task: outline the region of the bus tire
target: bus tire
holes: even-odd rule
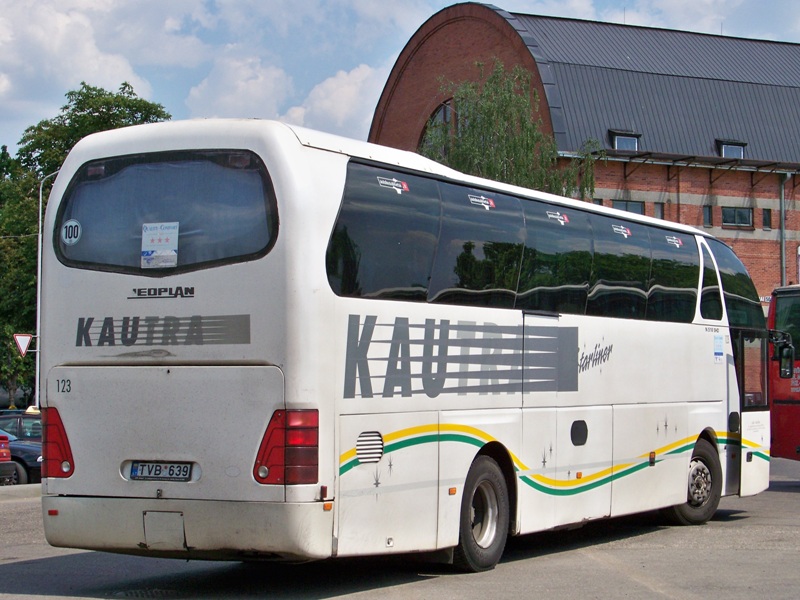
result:
[[[481,455],[475,459],[466,478],[461,504],[459,532],[459,545],[454,549],[453,562],[457,568],[470,572],[486,571],[494,568],[502,556],[509,530],[509,508],[508,487],[504,476],[496,461],[489,457]]]
[[[687,503],[667,508],[664,512],[671,521],[680,525],[700,525],[711,519],[718,507],[721,496],[722,472],[718,453],[712,444],[704,439],[700,439],[695,445],[689,465],[687,499]]]

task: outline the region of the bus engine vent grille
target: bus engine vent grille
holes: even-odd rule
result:
[[[384,451],[384,442],[381,433],[374,431],[360,433],[356,443],[356,452],[357,458],[360,463],[375,463],[379,462],[383,455]]]

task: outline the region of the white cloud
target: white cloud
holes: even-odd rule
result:
[[[0,38],[0,72],[10,80],[5,97],[34,92],[45,93],[57,88],[62,97],[67,89],[74,88],[83,80],[90,84],[115,89],[124,81],[129,81],[139,91],[146,94],[150,91],[149,84],[135,72],[129,61],[119,54],[104,52],[97,46],[95,27],[88,15],[77,10],[71,10],[71,3],[67,3],[64,9],[60,3],[43,1],[37,2],[23,0],[6,4],[3,18],[4,24]]]
[[[389,73],[389,67],[375,68],[363,64],[348,72],[341,71],[314,87],[300,106],[291,107],[281,118],[291,123],[359,139],[367,138],[375,107]]]
[[[109,52],[117,52],[123,54],[135,64],[140,65],[194,67],[210,59],[215,51],[198,36],[207,30],[213,30],[217,24],[217,19],[207,11],[202,0],[139,0],[135,2],[116,0],[107,11],[92,10],[92,18],[96,25],[98,44]]]
[[[0,123],[3,129],[0,143],[12,146],[18,141],[25,127],[35,124],[43,119],[54,117],[65,102],[65,93],[80,86],[81,81],[116,91],[123,81],[131,83],[138,94],[146,96],[152,92],[149,82],[137,73],[128,59],[118,53],[105,51],[97,45],[97,31],[89,10],[102,10],[112,3],[108,0],[99,2],[92,0],[16,0],[12,2],[3,2],[3,10],[0,19]]]
[[[524,0],[510,0],[506,2],[492,3],[503,9],[515,13],[555,16],[588,20],[596,20],[595,0],[540,0],[536,1]]]
[[[216,61],[209,75],[198,85],[191,89],[186,102],[192,117],[208,117],[277,118],[282,105],[290,96],[293,86],[291,77],[278,67],[263,64],[259,57],[225,57]]]

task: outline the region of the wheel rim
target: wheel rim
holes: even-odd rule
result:
[[[472,534],[475,541],[481,548],[488,548],[496,538],[497,532],[497,524],[499,516],[499,503],[493,486],[488,481],[482,481],[476,490],[472,500],[471,509],[471,520]]]
[[[690,503],[694,506],[700,506],[706,503],[711,496],[713,482],[711,472],[703,461],[696,458],[691,461],[689,470],[688,491],[688,498]]]

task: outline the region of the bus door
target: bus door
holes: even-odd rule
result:
[[[582,394],[579,388],[579,318],[568,315],[550,317],[534,314],[524,314],[524,347],[523,424],[525,444],[524,455],[538,460],[531,464],[530,479],[522,478],[538,493],[527,495],[521,494],[521,501],[530,512],[522,511],[529,523],[522,523],[526,531],[609,516],[611,504],[610,468],[612,461],[612,410],[610,404],[600,405],[598,391],[603,383],[597,372],[593,380],[589,378]]]
[[[768,331],[730,328],[740,409],[738,420],[736,411],[731,407],[729,422],[729,435],[735,435],[738,426],[741,442],[739,496],[753,495],[766,489],[769,485],[770,441],[770,419],[768,403],[767,384]]]

